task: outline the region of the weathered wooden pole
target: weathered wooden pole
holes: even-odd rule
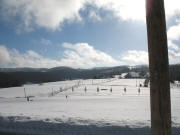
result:
[[[164,1],[165,0],[146,0],[146,21],[147,25],[148,45],[149,57],[150,79],[150,92],[151,114],[151,131],[152,135],[171,135],[171,107],[170,94],[169,73],[168,51],[167,44],[166,24],[165,20]]]

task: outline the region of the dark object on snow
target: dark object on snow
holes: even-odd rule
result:
[[[29,103],[30,99],[29,101],[29,96],[27,96],[27,100]]]
[[[100,89],[103,90],[109,90],[107,89]]]
[[[72,93],[74,91],[74,87],[72,87]]]
[[[110,92],[112,93],[112,88],[111,86]]]
[[[26,98],[28,102],[30,101],[34,101],[33,100],[32,98],[36,96],[27,96]],[[31,99],[30,100],[30,98],[31,98]]]
[[[86,86],[84,90],[86,93],[87,89]]]
[[[140,95],[140,88],[138,88],[138,92]]]
[[[99,87],[97,87],[97,92],[99,92]]]
[[[150,79],[148,78],[146,78],[144,82],[144,87],[148,87]]]
[[[62,87],[60,87],[60,92],[63,92]]]
[[[126,88],[125,86],[124,91],[126,94]]]

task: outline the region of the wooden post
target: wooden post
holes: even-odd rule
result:
[[[24,91],[25,99],[27,96],[26,95],[26,91],[24,87]]]
[[[151,114],[151,129],[152,135],[171,135],[171,107],[170,94],[169,73],[168,51],[167,44],[166,24],[165,20],[164,1],[165,0],[146,0],[146,21],[147,25],[148,45],[149,57],[150,79],[150,92]]]
[[[52,87],[52,96],[54,96],[54,92]]]

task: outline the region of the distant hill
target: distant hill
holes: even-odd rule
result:
[[[0,68],[0,88],[7,87],[21,86],[22,85],[28,83],[37,83],[50,82],[66,80],[77,79],[89,79],[93,78],[95,79],[112,77],[114,75],[119,75],[123,73],[136,72],[142,73],[146,73],[150,70],[149,69],[147,65],[140,65],[136,66],[125,66],[107,67],[103,67],[87,69],[78,69],[67,67],[56,67],[48,69],[49,68]],[[171,65],[170,68],[170,77],[171,81],[174,80],[180,80],[180,65]]]
[[[37,83],[50,82],[66,80],[77,79],[81,79],[100,78],[104,78],[111,77],[116,74],[120,74],[124,72],[129,72],[130,69],[126,66],[120,66],[118,67],[112,67],[85,69],[76,69],[68,67],[56,67],[48,69],[49,68],[0,68],[0,87],[9,87],[20,86],[27,83]]]

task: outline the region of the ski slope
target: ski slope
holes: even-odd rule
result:
[[[0,89],[0,132],[9,132],[24,133],[43,135],[82,135],[121,135],[131,135],[150,134],[150,111],[149,92],[149,88],[141,87],[139,93],[139,84],[143,84],[144,79],[123,79],[112,78],[108,79],[98,79],[65,81],[49,83],[29,85],[26,85],[22,87],[6,88]],[[175,135],[180,134],[180,88],[175,85],[171,85],[171,89],[173,134]],[[31,97],[29,103],[26,98],[27,96]],[[126,88],[126,91],[123,89]]]

